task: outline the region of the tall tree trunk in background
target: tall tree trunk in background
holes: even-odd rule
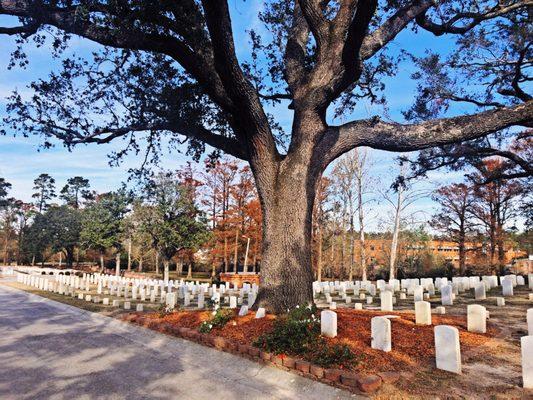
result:
[[[160,274],[159,263],[159,251],[156,250],[155,255],[155,272],[158,276]]]
[[[257,260],[258,246],[258,242],[256,239],[254,242],[254,247],[253,264],[253,273],[257,273]]]
[[[317,280],[320,282],[322,279],[322,273],[323,259],[322,261],[323,255],[322,257],[323,249],[323,242],[322,227],[318,227],[317,238],[318,244],[317,255],[317,259],[316,263],[317,267]]]
[[[227,237],[226,232],[224,232],[225,236],[224,237],[224,272],[227,273],[228,273],[229,268],[228,251],[228,241]]]
[[[4,252],[3,263],[4,265],[8,265],[8,251],[9,239],[10,239],[7,231],[6,229],[6,233],[4,245]]]
[[[395,279],[396,275],[396,265],[398,246],[401,213],[403,200],[403,188],[401,184],[398,188],[397,199],[397,205],[396,205],[394,222],[393,233],[391,244],[390,264],[389,279]]]
[[[163,260],[164,271],[163,275],[163,279],[165,283],[167,283],[169,282],[169,278],[170,264],[169,260],[165,257]]]
[[[120,276],[120,261],[121,256],[120,252],[117,252],[116,257],[116,263],[115,267],[116,269],[115,274],[116,276]]]
[[[62,251],[60,251],[59,254],[59,268],[63,267],[62,266]]]
[[[366,251],[365,242],[365,226],[364,219],[363,196],[363,192],[364,188],[363,184],[364,172],[364,161],[361,159],[357,173],[356,179],[357,185],[357,205],[358,211],[359,233],[360,259],[361,277],[362,281],[367,281]]]
[[[143,270],[143,256],[140,256],[139,259],[138,268],[138,272],[142,272]]]
[[[233,271],[236,274],[238,271],[238,264],[237,266],[238,260],[238,243],[239,233],[239,229],[236,229],[235,244],[234,252]]]
[[[102,250],[100,253],[100,265],[101,273],[103,273],[105,269],[104,258],[104,254]]]
[[[351,281],[353,280],[355,265],[355,253],[354,255],[355,249],[355,234],[353,230],[352,229],[350,236],[350,265],[349,276],[348,280]]]
[[[131,236],[128,240],[128,252],[127,267],[127,271],[131,271],[131,267],[132,261],[131,257],[132,249],[132,241]]]
[[[466,236],[465,227],[464,214],[460,216],[461,220],[459,224],[459,231],[458,235],[459,241],[458,245],[459,249],[459,267],[460,273],[463,277],[466,272]]]
[[[35,264],[35,260],[36,258],[34,254],[32,256],[31,266],[34,266]]]
[[[188,265],[187,279],[192,279],[192,262],[189,262]]]

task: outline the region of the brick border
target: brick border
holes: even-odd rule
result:
[[[169,323],[158,323],[141,315],[129,314],[122,320],[167,334],[178,337],[220,350],[244,357],[254,361],[275,367],[286,371],[336,387],[355,392],[359,391],[366,393],[376,392],[384,384],[392,384],[400,379],[400,373],[387,371],[374,374],[367,374],[355,373],[338,369],[327,369],[303,360],[284,355],[275,355],[252,346],[240,343],[224,337],[201,333],[195,329],[183,327],[177,327]]]

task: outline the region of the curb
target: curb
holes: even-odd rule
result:
[[[175,336],[242,357],[300,375],[301,376],[321,382],[325,384],[354,392],[372,393],[377,391],[384,384],[392,384],[400,379],[400,372],[380,372],[376,374],[368,374],[354,373],[338,369],[326,369],[312,363],[289,356],[272,354],[252,346],[223,337],[200,333],[195,329],[183,327],[176,327],[168,323],[158,323],[142,315],[134,314],[129,314],[122,320],[150,329]]]

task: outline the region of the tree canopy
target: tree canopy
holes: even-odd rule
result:
[[[263,213],[263,286],[257,303],[279,311],[311,300],[311,216],[319,179],[325,168],[342,154],[361,145],[400,153],[478,140],[514,126],[531,127],[533,117],[533,102],[527,91],[531,61],[530,1],[526,0],[493,1],[375,0],[269,0],[257,15],[263,29],[249,31],[250,53],[239,59],[236,47],[244,44],[242,35],[234,35],[231,10],[227,0],[185,0],[177,2],[59,0],[0,0],[0,14],[19,17],[19,26],[0,28],[0,33],[18,35],[22,44],[30,39],[41,45],[51,35],[53,51],[63,58],[61,69],[30,85],[34,93],[29,100],[15,92],[11,98],[4,129],[42,136],[47,147],[57,138],[70,147],[82,143],[107,143],[117,138],[125,139],[126,147],[112,155],[117,159],[128,152],[145,152],[145,162],[158,160],[162,143],[175,147],[186,142],[189,154],[198,158],[207,145],[249,162],[254,175]],[[384,77],[396,76],[400,59],[408,58],[419,67],[412,77],[419,81],[419,96],[405,113],[406,122],[392,121],[383,112],[361,119],[346,118],[363,99],[379,105],[385,101]],[[425,57],[399,50],[390,44],[403,34],[452,38],[450,53],[428,51]],[[73,34],[103,45],[90,60],[61,54]],[[271,111],[276,105],[290,108],[292,116],[291,132],[285,132]],[[27,63],[23,46],[13,53],[12,65]],[[469,104],[468,113],[453,111],[451,104]]]

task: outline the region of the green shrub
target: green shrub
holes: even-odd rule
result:
[[[275,320],[271,331],[260,336],[254,343],[255,346],[276,354],[284,353],[291,354],[301,354],[307,351],[318,339],[320,335],[320,322],[315,315],[316,307],[311,308],[307,307],[298,307],[292,310],[287,314],[279,317]]]
[[[253,344],[257,347],[275,354],[283,354],[298,355],[311,362],[322,367],[328,367],[335,365],[346,367],[352,365],[355,361],[355,356],[348,346],[339,344],[330,345],[326,339],[320,336],[321,331],[320,326],[320,321],[316,316],[317,311],[315,305],[311,308],[305,306],[295,308],[286,314],[277,318],[274,323],[271,331],[260,336]]]
[[[228,309],[218,309],[210,320],[204,322],[200,325],[199,330],[202,333],[209,333],[212,329],[217,328],[222,328],[233,318],[234,314],[232,310]]]
[[[312,350],[305,355],[305,359],[321,367],[327,368],[333,365],[337,365],[343,367],[347,367],[353,365],[355,362],[355,354],[350,350],[349,346],[338,344],[329,345],[325,339],[321,339],[314,345]]]

